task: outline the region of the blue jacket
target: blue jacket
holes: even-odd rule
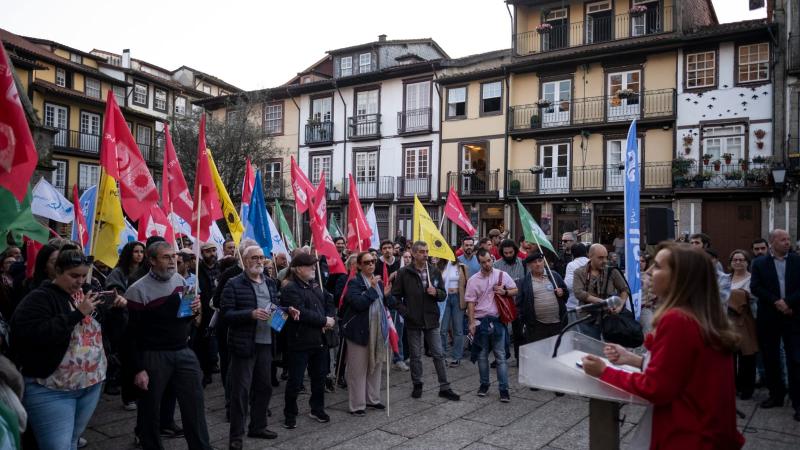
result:
[[[775,268],[773,255],[760,256],[753,261],[751,274],[750,289],[752,293],[758,300],[758,308],[757,321],[766,325],[776,325],[782,323],[791,323],[794,331],[800,331],[800,291],[800,256],[794,253],[787,253],[786,258],[785,293],[785,302],[795,313],[791,316],[787,316],[779,312],[775,306],[775,302],[781,298],[777,272]]]
[[[537,324],[534,304],[534,297],[532,289],[532,276],[530,272],[526,272],[518,291],[516,301],[522,323],[531,328]],[[558,288],[563,289],[563,296],[557,297],[559,312],[559,316],[561,319],[562,325],[566,325],[566,303],[569,294],[565,283],[560,275],[555,272],[551,272],[547,273],[547,269],[545,269],[547,278],[550,279],[551,274]]]
[[[368,286],[362,275],[358,274],[349,281],[347,285],[347,292],[345,297],[343,306],[345,311],[342,321],[342,333],[344,337],[352,341],[356,344],[364,346],[368,345],[369,331],[369,311],[370,307],[374,301],[378,301],[379,295],[375,290]],[[386,307],[394,307],[394,297],[390,295],[384,295],[384,303]],[[384,290],[384,286],[381,281],[378,285],[378,289]]]
[[[251,281],[247,279],[246,274],[242,273],[227,281],[223,290],[221,300],[221,311],[223,320],[228,327],[227,343],[230,354],[243,358],[252,357],[255,353],[255,337],[257,321],[252,318],[252,311],[258,307],[256,295]],[[280,305],[280,296],[275,281],[265,275],[264,279],[269,291],[272,303]]]

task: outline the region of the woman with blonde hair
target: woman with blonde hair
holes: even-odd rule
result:
[[[641,357],[615,344],[609,344],[604,349],[605,356],[614,364],[641,368],[643,372],[630,372],[607,366],[602,359],[593,355],[586,355],[581,362],[586,373],[614,386],[644,398],[652,403],[651,435],[648,440],[650,448],[737,449],[742,447],[744,439],[736,427],[736,414],[733,355],[737,348],[739,338],[721,307],[715,269],[710,258],[700,249],[678,244],[664,244],[657,252],[652,273],[652,291],[660,300],[653,319],[654,331],[646,336],[645,346],[650,352]],[[645,416],[641,422],[648,424]]]

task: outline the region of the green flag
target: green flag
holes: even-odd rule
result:
[[[276,198],[275,205],[275,215],[278,222],[278,226],[279,230],[283,237],[287,250],[291,253],[297,246],[295,242],[290,228],[287,222],[283,213],[280,204]]]
[[[31,199],[32,197],[30,187],[28,187],[28,191],[22,202],[19,202],[10,191],[0,188],[0,211],[4,211],[0,216],[0,234],[3,238],[0,241],[0,251],[4,251],[7,245],[5,237],[11,232],[14,239],[17,244],[21,245],[22,241],[21,237],[26,236],[41,243],[46,243],[49,236],[49,230],[36,220],[33,215],[31,209]]]
[[[527,210],[517,198],[517,202],[518,210],[526,241],[537,244],[542,248],[548,249],[557,255],[557,253],[550,242],[548,238],[538,224]]]
[[[340,237],[344,237],[333,215],[332,214],[329,218],[329,220],[328,229],[329,233],[333,239]]]

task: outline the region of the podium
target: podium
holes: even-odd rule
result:
[[[588,375],[577,364],[585,354],[592,354],[604,358],[603,351],[604,343],[574,331],[567,331],[563,336],[557,356],[553,357],[557,336],[552,337],[522,346],[520,348],[519,383],[534,388],[583,396],[590,398],[590,450],[618,450],[620,445],[620,435],[619,410],[622,403],[649,405],[647,400],[622,390]],[[628,366],[608,365],[622,370],[639,371]]]

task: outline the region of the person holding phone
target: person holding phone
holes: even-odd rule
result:
[[[654,332],[647,335],[644,346],[650,351],[644,356],[637,355],[616,344],[605,345],[604,354],[614,364],[631,366],[642,369],[642,373],[632,373],[607,366],[601,358],[589,354],[581,360],[585,373],[649,401],[653,404],[651,426],[650,448],[737,449],[744,445],[744,437],[737,431],[733,358],[739,339],[721,307],[716,275],[711,259],[702,249],[683,244],[663,244],[656,255],[652,273],[652,290],[661,303],[653,318]]]

